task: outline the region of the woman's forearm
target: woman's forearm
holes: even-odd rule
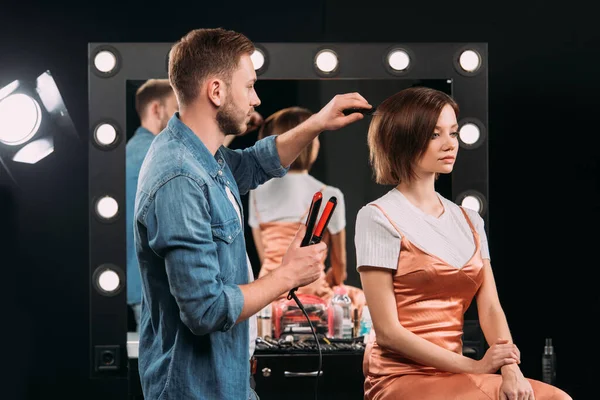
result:
[[[505,314],[501,308],[495,309],[490,308],[486,310],[479,310],[479,323],[487,343],[491,346],[494,343],[499,339],[505,339],[512,343],[513,341],[510,332]]]
[[[376,339],[379,346],[386,348],[418,363],[426,366],[430,366],[445,371],[456,373],[471,373],[475,371],[476,361],[472,359],[443,348],[422,338],[399,325],[395,329],[387,329],[388,335],[381,335],[379,330],[376,330]]]

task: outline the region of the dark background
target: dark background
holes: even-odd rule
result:
[[[598,134],[597,101],[600,36],[594,12],[580,0],[551,6],[539,1],[489,4],[482,2],[355,2],[326,1],[238,3],[143,3],[105,2],[69,5],[58,2],[1,4],[0,43],[0,88],[15,79],[34,77],[49,69],[53,73],[82,141],[61,143],[56,153],[21,176],[19,188],[0,176],[0,266],[2,270],[2,323],[5,372],[2,398],[13,399],[61,398],[68,399],[116,398],[88,379],[88,317],[89,298],[87,166],[87,42],[174,42],[192,28],[220,26],[245,33],[254,42],[305,42],[487,42],[489,54],[490,246],[498,289],[515,340],[522,353],[524,375],[541,380],[541,356],[545,337],[553,337],[558,359],[558,385],[577,399],[597,399],[591,384],[596,372],[592,360],[597,349],[595,325],[599,304],[596,249],[598,213],[597,186]]]

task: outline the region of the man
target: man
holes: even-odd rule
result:
[[[133,234],[133,215],[138,177],[143,160],[155,136],[165,128],[169,120],[178,109],[177,100],[168,79],[150,79],[140,86],[136,92],[135,103],[136,111],[140,120],[140,125],[126,145],[126,230],[127,252],[127,302],[133,311],[137,331],[139,327],[140,306],[142,294],[140,274],[135,248]]]
[[[250,387],[250,358],[255,332],[248,320],[268,304],[293,288],[311,283],[321,275],[320,261],[327,250],[324,243],[300,248],[304,227],[299,230],[280,267],[263,278],[253,280],[245,246],[240,196],[271,178],[283,176],[298,154],[322,131],[339,129],[364,117],[356,112],[345,117],[342,110],[350,108],[371,108],[368,102],[357,93],[338,95],[320,111],[304,123],[284,134],[263,139],[247,149],[235,151],[222,146],[227,134],[239,135],[244,132],[254,110],[261,103],[254,89],[256,76],[250,56],[254,50],[252,42],[242,34],[221,29],[199,29],[191,31],[172,47],[169,57],[169,77],[181,110],[171,118],[167,127],[153,142],[141,170],[135,206],[135,240],[144,289],[142,305],[139,362],[140,378],[146,399],[212,399],[241,400],[258,398]]]

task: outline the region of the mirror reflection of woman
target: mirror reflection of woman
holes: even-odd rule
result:
[[[330,267],[326,272],[324,259],[322,277],[308,286],[299,288],[297,293],[315,295],[327,302],[334,296],[334,287],[341,286],[346,288],[353,305],[360,313],[365,302],[362,289],[343,284],[347,277],[346,252],[346,225],[344,195],[338,188],[328,185],[314,178],[309,172],[319,153],[320,144],[317,136],[300,155],[290,167],[288,174],[283,177],[269,181],[249,193],[249,220],[261,265],[259,277],[264,276],[279,266],[287,248],[301,225],[305,223],[313,196],[318,191],[323,193],[322,211],[327,200],[332,196],[337,197],[337,204],[322,240],[328,245]],[[298,125],[310,117],[313,113],[307,109],[299,107],[290,107],[278,111],[268,117],[260,128],[258,138],[281,134]]]
[[[565,392],[553,386],[536,380],[525,378],[519,367],[520,351],[513,342],[504,312],[500,304],[492,269],[483,218],[476,212],[459,206],[439,194],[435,188],[436,176],[452,172],[459,148],[457,117],[460,109],[451,97],[440,91],[422,87],[415,87],[400,91],[387,99],[377,108],[369,127],[368,140],[372,165],[377,183],[396,186],[385,195],[361,208],[357,216],[355,241],[357,252],[357,264],[373,324],[364,357],[365,399],[416,399],[420,400],[443,399],[514,399],[518,400],[571,399]],[[474,298],[476,300],[480,325],[489,347],[479,361],[462,355],[462,339],[464,314]]]

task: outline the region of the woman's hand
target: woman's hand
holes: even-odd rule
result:
[[[507,365],[502,368],[502,383],[500,389],[500,400],[535,400],[534,393],[531,384],[523,375],[519,368],[514,364],[512,365]]]
[[[477,361],[475,373],[496,373],[500,367],[509,364],[516,364],[520,363],[520,354],[518,348],[507,340],[505,339],[498,339],[497,342],[490,346],[481,360]]]

